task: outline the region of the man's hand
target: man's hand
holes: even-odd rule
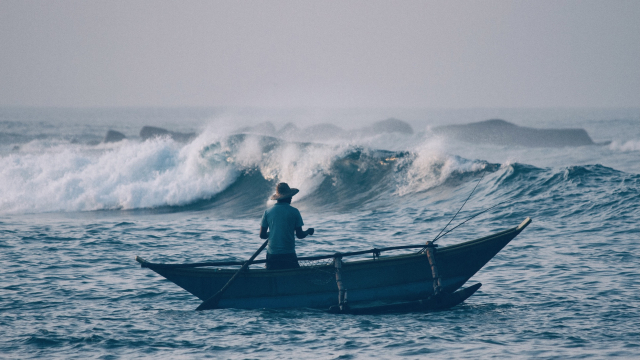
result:
[[[313,228],[309,228],[305,231],[302,230],[302,227],[297,227],[295,230],[295,234],[298,239],[302,239],[306,237],[306,236],[313,235],[314,231],[314,229]]]

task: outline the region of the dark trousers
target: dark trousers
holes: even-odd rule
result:
[[[296,253],[284,254],[271,254],[267,253],[266,260],[267,260],[266,265],[267,270],[274,270],[295,268],[299,268],[300,266],[298,262]]]

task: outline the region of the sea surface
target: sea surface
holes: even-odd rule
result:
[[[211,358],[284,359],[449,358],[640,359],[640,109],[489,109],[433,110],[409,109],[288,110],[227,108],[195,109],[130,108],[118,109],[1,108],[0,117],[0,358],[30,359]],[[276,183],[282,180],[301,190],[293,202],[315,234],[297,243],[299,257],[426,242],[436,236],[478,186],[449,228],[496,204],[503,203],[461,226],[437,242],[442,246],[460,243],[517,225],[528,216],[534,221],[466,284],[481,282],[483,287],[464,303],[448,311],[363,316],[333,315],[314,309],[193,311],[201,301],[133,260],[138,255],[155,262],[189,262],[248,259],[261,244],[258,223]],[[466,143],[433,135],[438,125],[467,123],[495,118],[535,128],[584,128],[599,146],[543,148]],[[189,142],[177,142],[167,136],[143,141],[138,133],[144,124],[177,132],[196,134]],[[371,124],[392,117],[408,123],[414,132],[397,132]],[[110,128],[128,137],[117,143],[101,142]]]

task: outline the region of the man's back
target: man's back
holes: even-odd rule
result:
[[[278,202],[272,207],[266,210],[263,215],[261,226],[269,229],[267,254],[286,254],[295,253],[295,239],[294,234],[296,228],[301,228],[304,224],[299,211],[286,202]]]

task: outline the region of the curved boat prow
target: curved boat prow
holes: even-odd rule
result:
[[[521,231],[528,226],[531,222],[532,221],[530,217],[527,217],[516,229],[516,230]]]
[[[142,268],[149,267],[145,265],[148,263],[145,259],[144,259],[139,256],[137,256],[136,255],[135,260],[140,263]]]

